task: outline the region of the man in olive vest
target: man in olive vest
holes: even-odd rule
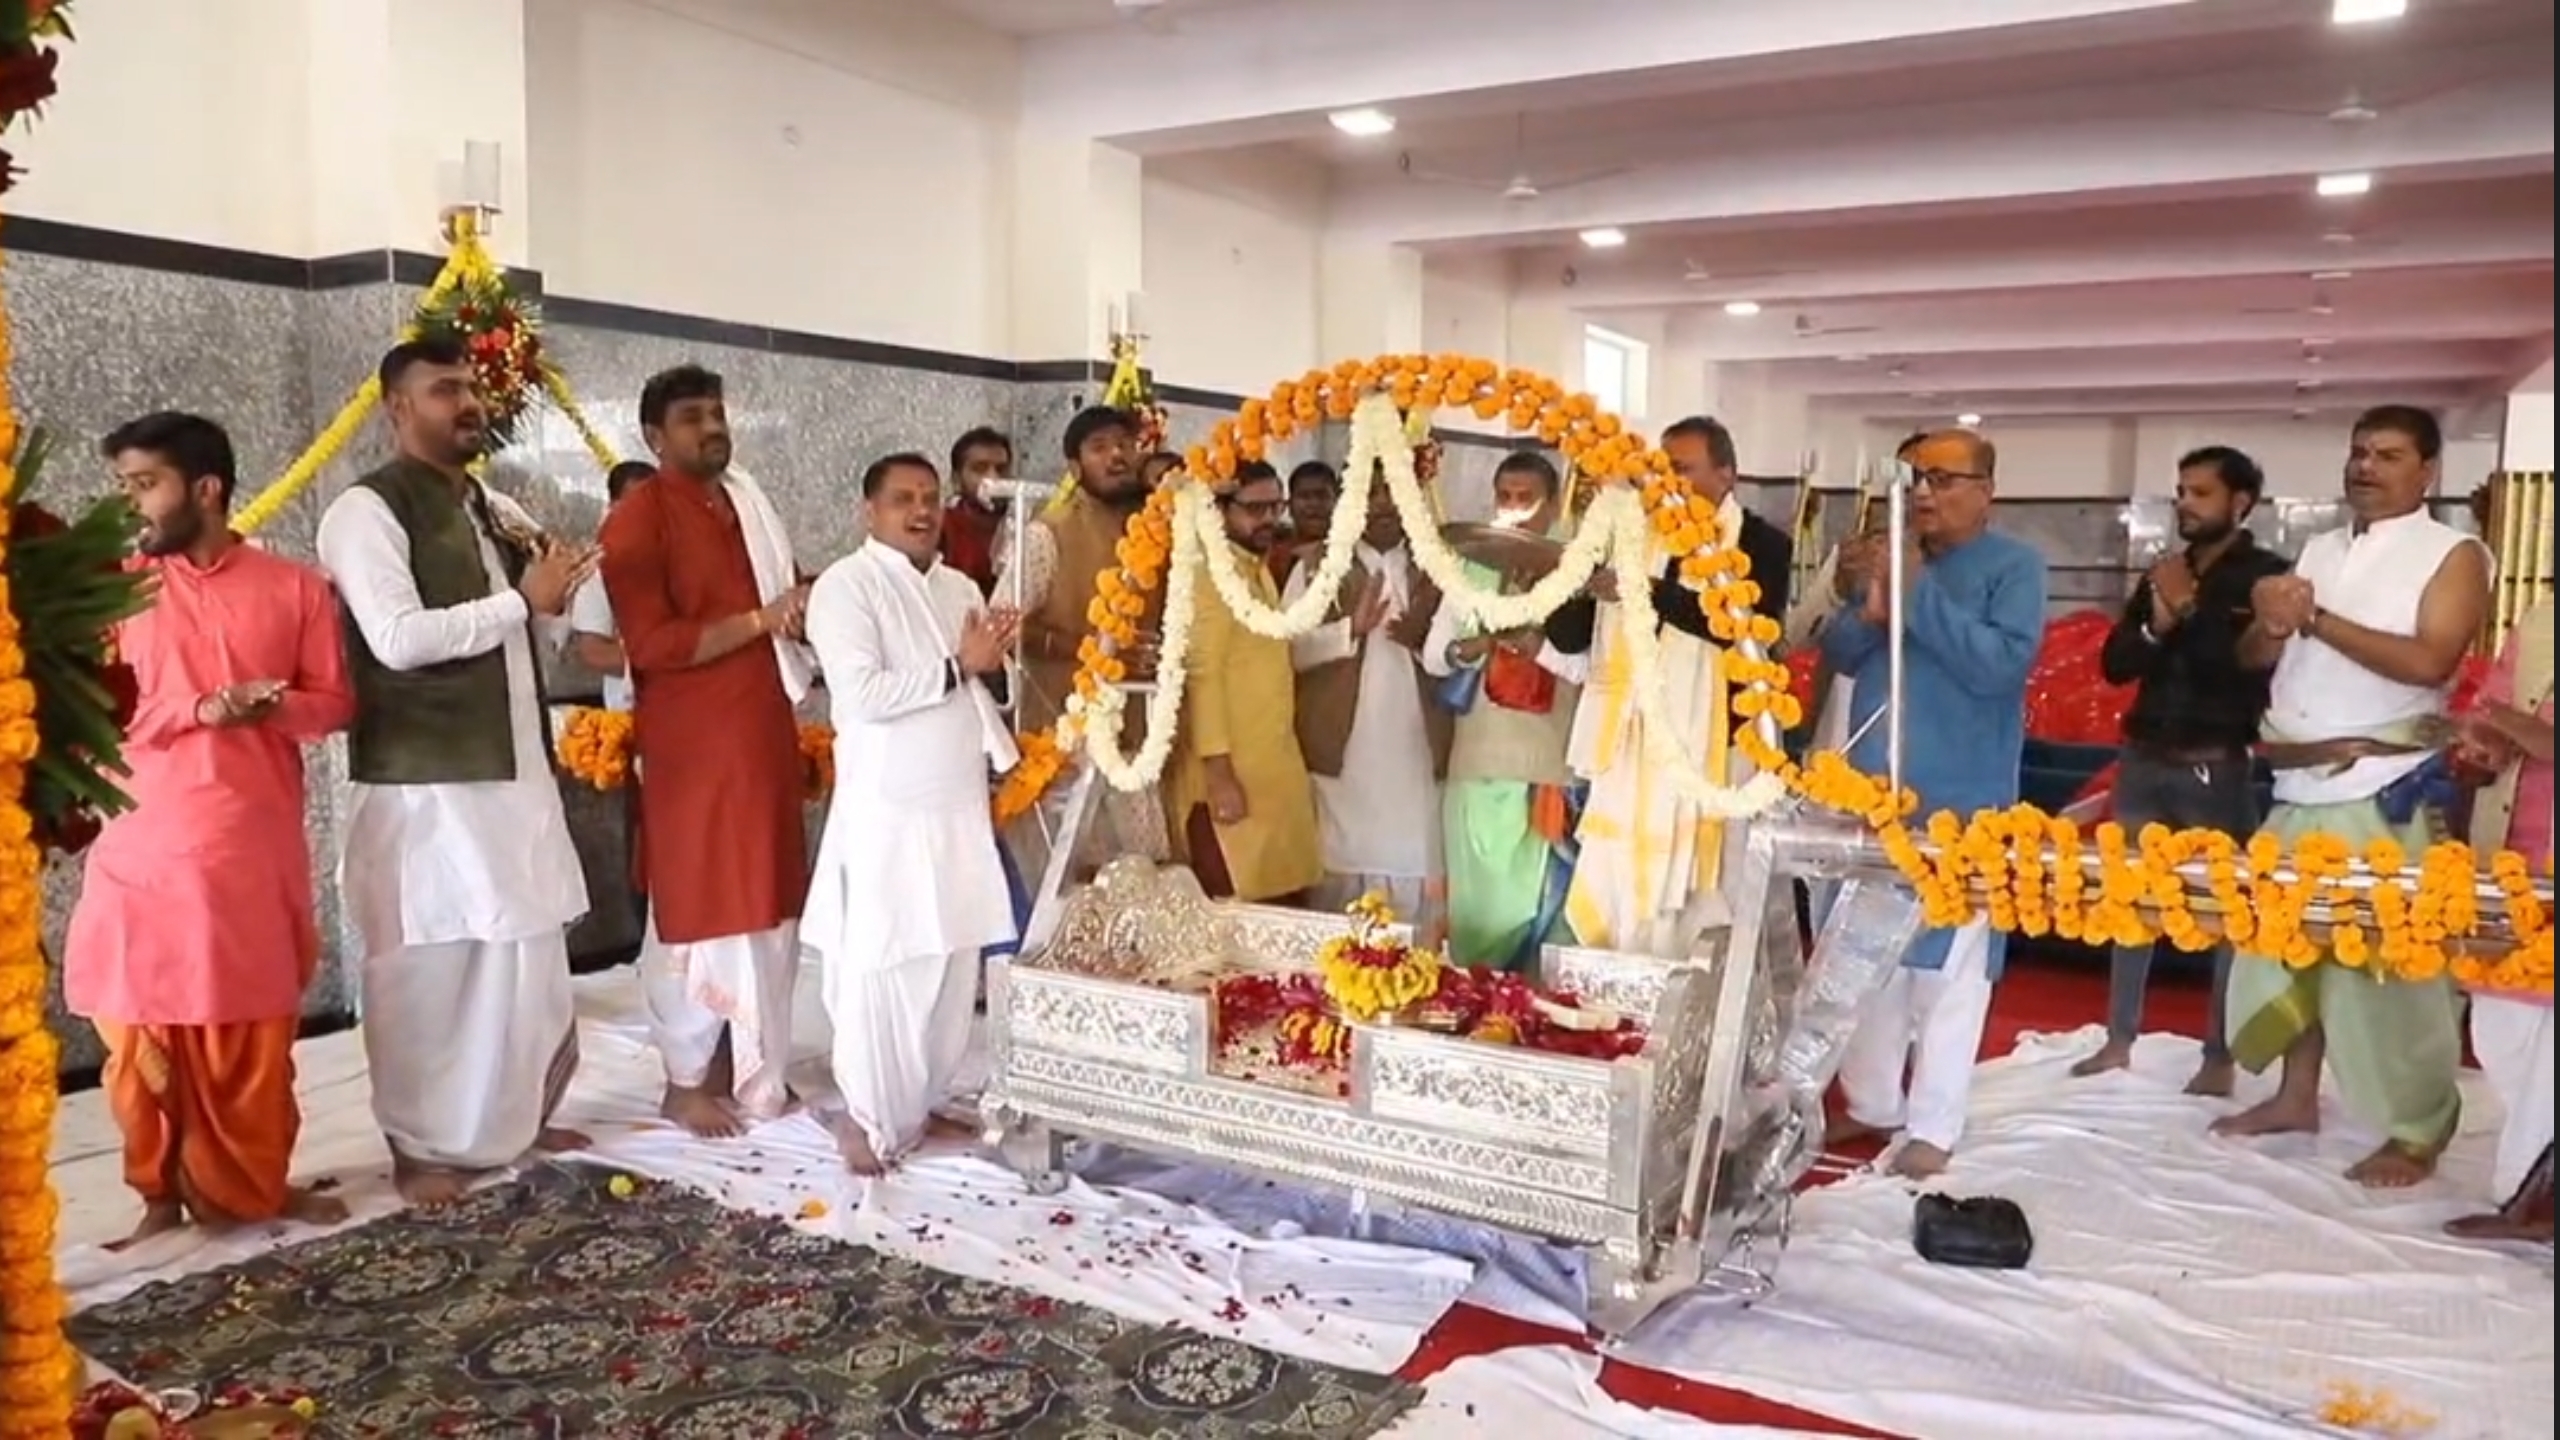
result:
[[[340,883],[362,946],[362,1020],[376,1116],[392,1151],[399,1192],[422,1208],[452,1203],[478,1176],[513,1164],[530,1151],[583,1148],[585,1138],[548,1124],[578,1060],[564,928],[587,910],[588,896],[549,760],[531,627],[560,620],[572,592],[593,573],[594,553],[550,542],[511,501],[484,488],[469,470],[490,444],[487,415],[468,356],[456,345],[422,339],[394,347],[381,361],[378,380],[398,453],[336,498],[319,525],[317,552],[341,595],[357,710],[349,741],[350,798]]]

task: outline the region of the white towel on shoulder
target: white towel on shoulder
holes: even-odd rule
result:
[[[762,601],[768,605],[799,585],[799,571],[787,531],[780,516],[761,486],[745,471],[733,466],[725,474]],[[795,706],[807,696],[815,675],[814,658],[806,645],[777,634],[773,638],[785,691]]]

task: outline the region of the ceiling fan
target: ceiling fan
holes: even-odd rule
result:
[[[2351,85],[2338,101],[2299,106],[2277,105],[2257,105],[2242,107],[2266,113],[2318,118],[2341,127],[2363,126],[2378,121],[2392,110],[2412,106],[2468,87],[2473,82],[2460,80],[2426,87],[2404,89],[2388,95],[2378,95],[2362,85]]]
[[[1506,180],[1434,171],[1416,164],[1410,151],[1400,153],[1397,162],[1400,172],[1415,180],[1491,192],[1509,203],[1522,204],[1533,202],[1550,193],[1564,191],[1628,173],[1629,167],[1621,166],[1587,171],[1565,176],[1551,176],[1541,181],[1530,170],[1527,156],[1526,117],[1524,113],[1515,120],[1515,167]]]
[[[1684,259],[1682,279],[1685,283],[1734,282],[1777,279],[1804,273],[1792,270],[1770,270],[1732,271],[1715,269],[1697,259]]]
[[[1817,324],[1809,314],[1799,313],[1793,317],[1792,332],[1795,339],[1802,341],[1822,338],[1876,333],[1879,327],[1871,325],[1825,326]]]

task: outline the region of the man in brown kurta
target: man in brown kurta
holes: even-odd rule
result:
[[[1166,473],[1156,457],[1137,454],[1137,422],[1123,410],[1094,406],[1076,414],[1066,429],[1063,450],[1076,480],[1071,494],[1036,519],[1024,533],[1019,592],[1007,568],[1015,562],[1009,545],[998,544],[996,600],[1022,608],[1023,694],[1018,697],[1016,724],[1024,732],[1052,727],[1073,689],[1079,645],[1094,629],[1088,616],[1102,572],[1118,567],[1118,546],[1130,523],[1144,507],[1152,479]],[[1079,860],[1129,852],[1160,859],[1168,852],[1164,821],[1156,797],[1110,791],[1104,795],[1101,821],[1079,848]],[[1144,739],[1144,698],[1132,697],[1120,740],[1132,752]],[[1124,659],[1133,679],[1152,680],[1155,658],[1151,641]],[[1150,638],[1157,622],[1161,585],[1140,625]]]
[[[720,376],[687,364],[652,377],[641,392],[643,433],[659,464],[658,474],[632,488],[605,521],[602,572],[633,678],[636,755],[640,772],[640,870],[652,907],[641,963],[653,1035],[667,1073],[663,1114],[699,1135],[737,1134],[745,1119],[777,1115],[784,1106],[799,920],[807,884],[803,767],[794,708],[812,676],[800,631],[807,595],[779,519],[753,479],[730,469],[731,448]]]

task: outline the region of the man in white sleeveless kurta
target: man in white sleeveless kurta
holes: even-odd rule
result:
[[[2332,835],[2359,850],[2387,838],[2413,863],[2441,834],[2443,819],[2433,782],[2442,766],[2431,731],[2485,614],[2492,566],[2480,542],[2430,516],[2425,500],[2437,481],[2442,435],[2432,414],[2412,407],[2386,406],[2366,413],[2355,427],[2344,475],[2353,524],[2308,541],[2292,575],[2260,580],[2242,659],[2274,666],[2262,752],[2276,772],[2274,808],[2261,828],[2292,847],[2307,835]],[[2426,1179],[2459,1121],[2457,1000],[2448,978],[2407,982],[2325,957],[2306,968],[2245,950],[2235,958],[2227,1004],[2233,1057],[2253,1072],[2284,1062],[2277,1095],[2215,1125],[2218,1134],[2242,1136],[2317,1129],[2324,1056],[2351,1116],[2385,1136],[2382,1145],[2349,1172],[2368,1187],[2399,1188]]]

